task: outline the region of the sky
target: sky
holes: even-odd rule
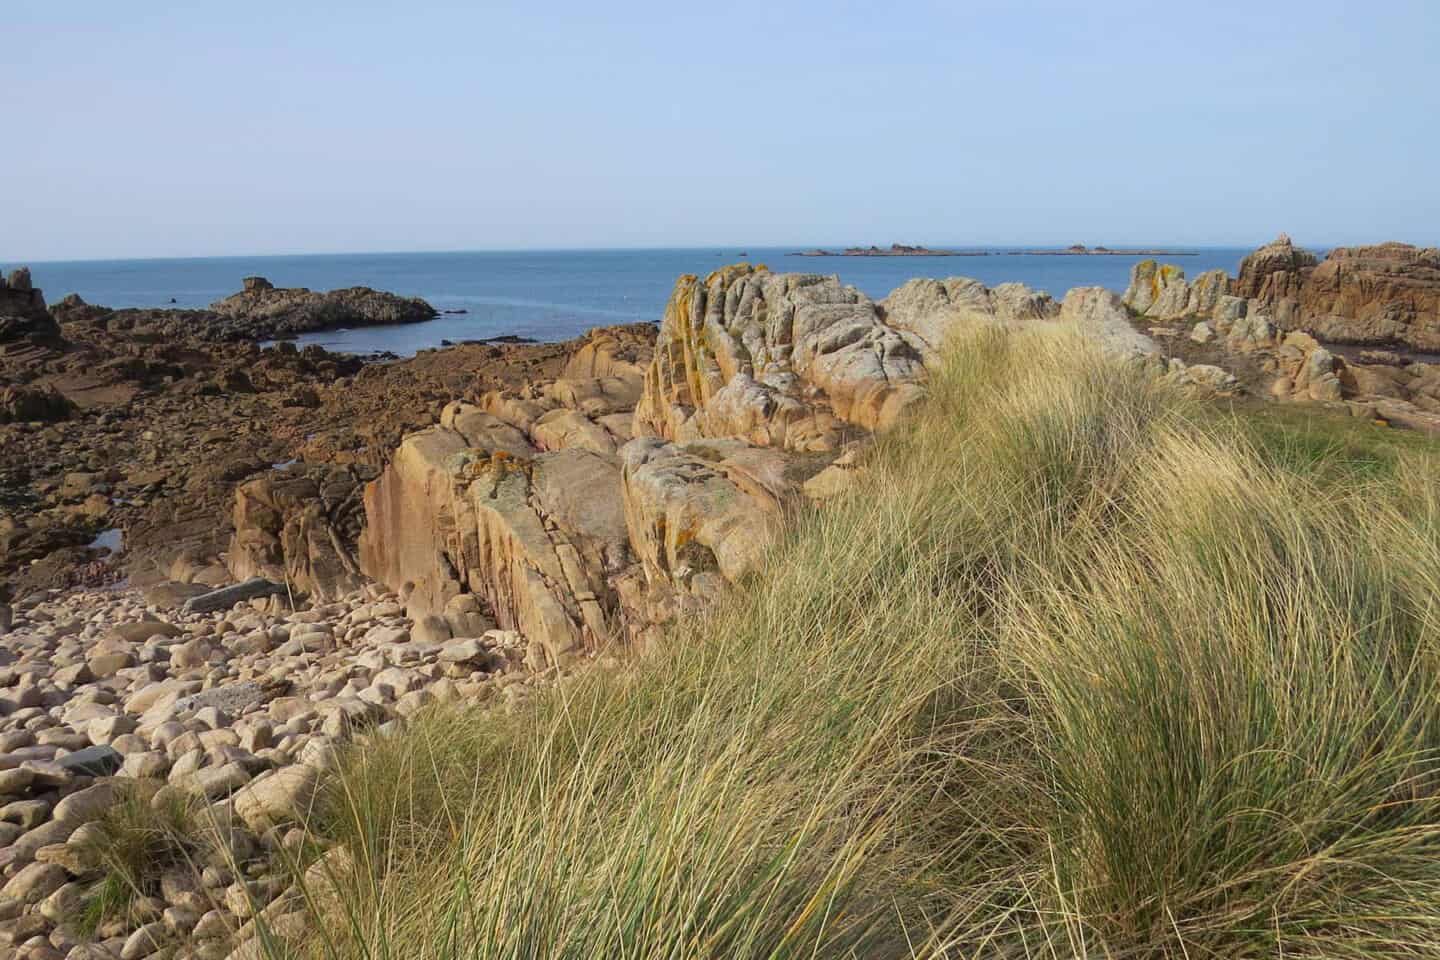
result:
[[[26,260],[319,252],[736,245],[1177,243],[1253,245],[1283,231],[1312,246],[1387,240],[1440,244],[1440,4],[1433,0],[1215,0],[1206,3],[892,0],[888,2],[500,2],[255,0],[242,4],[96,0],[4,0],[0,104],[7,134],[0,152],[0,260]]]

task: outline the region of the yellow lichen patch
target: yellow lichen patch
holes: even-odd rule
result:
[[[705,283],[707,288],[719,281],[726,290],[737,279],[757,273],[768,272],[768,268],[763,264],[737,263],[724,266],[710,273],[706,278]]]

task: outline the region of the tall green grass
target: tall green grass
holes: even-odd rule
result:
[[[658,650],[615,671],[588,671],[514,714],[439,710],[350,758],[316,827],[347,847],[354,867],[315,914],[314,956],[371,958],[1022,957],[1396,957],[1440,955],[1440,654],[1437,462],[1427,447],[1367,445],[1376,469],[1335,470],[1307,435],[1291,447],[1282,427],[1218,413],[1135,367],[1101,356],[1072,331],[1058,326],[1019,334],[983,329],[954,349],[913,427],[879,444],[854,495],[805,516],[747,585],[706,617],[677,625]]]

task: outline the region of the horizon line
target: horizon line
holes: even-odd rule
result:
[[[878,248],[886,249],[889,245],[846,243],[842,244],[809,242],[800,244],[715,244],[589,246],[484,247],[443,249],[339,250],[290,251],[254,253],[17,258],[0,257],[0,262],[21,266],[33,264],[125,262],[181,260],[272,259],[309,257],[384,256],[418,256],[458,254],[651,252],[678,251],[723,251],[731,248],[742,253],[751,250],[802,252],[815,249]],[[1160,249],[1175,251],[1219,249],[1255,249],[1271,241],[1253,243],[1217,241],[1194,243],[1137,242],[1084,244],[1089,250],[1105,247],[1118,251]],[[1050,250],[1062,251],[1076,244],[998,243],[907,243],[907,245],[954,251]],[[1315,250],[1327,250],[1344,244],[1297,244]]]

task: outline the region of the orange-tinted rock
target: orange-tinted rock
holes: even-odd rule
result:
[[[1295,246],[1288,235],[1282,233],[1276,240],[1257,249],[1242,260],[1235,286],[1236,295],[1260,300],[1272,306],[1286,300],[1297,300],[1305,280],[1319,261],[1313,253]]]
[[[1401,243],[1387,243],[1374,246],[1336,249],[1310,273],[1298,296],[1303,325],[1322,339],[1342,343],[1401,343],[1422,351],[1440,351],[1440,248],[1423,249]]]

